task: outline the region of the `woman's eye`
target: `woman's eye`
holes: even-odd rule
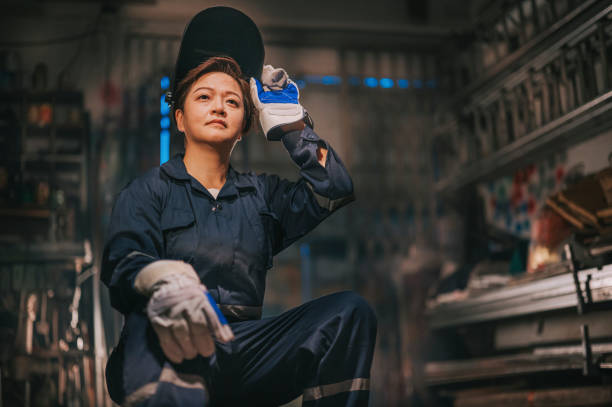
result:
[[[209,96],[205,94],[203,94],[199,96],[199,99],[205,100],[209,99]]]
[[[233,99],[229,99],[228,102],[228,103],[232,104],[237,107],[239,106],[239,102],[238,101]]]

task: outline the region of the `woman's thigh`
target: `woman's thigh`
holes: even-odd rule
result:
[[[213,405],[230,405],[238,403],[248,403],[255,406],[275,406],[289,402],[303,393],[304,389],[320,384],[319,379],[332,383],[352,377],[359,369],[364,371],[359,375],[369,377],[369,363],[365,360],[363,368],[352,366],[346,371],[346,365],[359,364],[357,360],[343,360],[347,346],[354,346],[353,342],[360,342],[372,352],[374,344],[367,343],[372,337],[371,332],[376,330],[375,317],[366,302],[353,292],[342,292],[319,298],[274,317],[231,324],[235,335],[230,354],[217,353],[218,373],[213,380]],[[321,378],[321,365],[332,358],[343,366],[331,366],[328,377]],[[367,358],[371,364],[371,355]]]

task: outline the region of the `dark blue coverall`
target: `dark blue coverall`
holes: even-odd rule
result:
[[[241,174],[230,167],[224,184],[216,199],[194,178],[188,174],[180,154],[131,182],[118,195],[113,209],[104,251],[101,279],[109,287],[112,306],[125,315],[125,322],[118,345],[113,350],[106,368],[107,386],[112,399],[122,405],[163,406],[276,406],[290,401],[302,394],[305,406],[359,406],[368,404],[370,371],[376,334],[376,318],[366,301],[353,292],[341,292],[311,301],[275,317],[261,319],[266,273],[272,266],[273,256],[307,233],[335,210],[354,199],[352,181],[334,150],[308,127],[283,136],[282,142],[300,169],[300,180],[291,183],[274,175]],[[160,259],[178,259],[192,265],[230,323],[236,339],[227,344],[216,343],[216,353],[207,358],[201,356],[175,364],[166,359],[145,312],[147,298],[134,290],[135,276],[145,265]],[[316,150],[319,145],[328,149],[325,168],[318,163]]]

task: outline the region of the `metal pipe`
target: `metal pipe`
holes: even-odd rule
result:
[[[429,318],[430,328],[437,329],[465,324],[476,323],[500,319],[527,315],[556,310],[566,309],[579,306],[575,282],[571,273],[565,273],[560,275],[530,282],[530,284],[505,287],[476,297],[453,303],[442,303],[429,308],[426,312]],[[609,301],[612,296],[612,265],[608,265],[600,270],[595,268],[579,271],[577,275],[579,284],[586,281],[591,275],[589,284],[593,304],[605,301]]]

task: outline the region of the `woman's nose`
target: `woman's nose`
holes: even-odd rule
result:
[[[221,115],[225,115],[225,107],[222,99],[220,98],[214,98],[213,107],[213,112]]]

